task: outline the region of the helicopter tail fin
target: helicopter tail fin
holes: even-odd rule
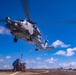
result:
[[[45,40],[45,44],[44,45],[46,49],[47,50],[51,50],[56,49],[52,46],[48,46],[48,40]]]
[[[47,41],[46,39],[44,44],[38,44],[37,47],[39,47],[35,49],[36,51],[41,50],[51,50],[55,49],[54,46],[48,46],[48,39]]]
[[[48,45],[48,40],[45,40],[45,42],[44,46],[47,47]]]

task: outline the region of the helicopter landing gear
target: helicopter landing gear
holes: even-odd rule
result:
[[[17,42],[18,38],[16,36],[14,39],[14,42]]]
[[[36,51],[38,51],[37,47],[35,50]]]

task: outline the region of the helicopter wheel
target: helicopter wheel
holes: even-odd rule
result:
[[[17,42],[17,38],[15,36],[14,41],[15,42]]]
[[[35,50],[36,51],[38,51],[37,47]]]

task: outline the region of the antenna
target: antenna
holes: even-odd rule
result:
[[[21,56],[21,60],[23,56],[23,55],[22,53]]]

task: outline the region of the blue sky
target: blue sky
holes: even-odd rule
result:
[[[21,54],[23,54],[23,58],[21,60],[22,62],[26,62],[27,64],[26,68],[56,68],[61,67],[68,68],[73,67],[71,68],[76,68],[76,24],[37,24],[37,26],[40,30],[42,35],[43,40],[46,39],[50,40],[49,41],[49,45],[53,45],[55,48],[54,50],[40,51],[35,51],[35,46],[27,43],[28,42],[21,40],[23,39],[18,39],[18,42],[16,43],[13,42],[14,35],[13,37],[9,32],[10,31],[5,28],[5,23],[0,23],[0,68],[11,68],[12,64],[12,63],[16,58],[20,58],[21,56]],[[76,0],[29,0],[29,9],[30,15],[32,20],[36,22],[54,22],[54,21],[58,22],[69,20],[69,21],[74,20],[76,20]],[[4,1],[6,0],[0,0],[0,19],[6,19],[4,18],[8,16],[12,19],[11,20],[23,19],[27,19],[26,17],[20,0],[10,0]]]

